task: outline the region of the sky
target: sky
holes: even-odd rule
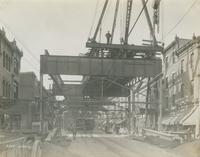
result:
[[[40,65],[39,66],[40,55],[44,53],[44,49],[48,49],[51,55],[76,55],[87,52],[85,44],[89,36],[93,34],[94,30],[102,8],[104,0],[0,0],[0,24],[6,31],[7,36],[11,40],[16,39],[18,45],[24,54],[21,65],[21,71],[34,71],[38,77]],[[158,40],[165,42],[166,45],[173,40],[176,34],[180,37],[185,38],[192,38],[193,33],[200,36],[200,21],[198,16],[200,15],[200,0],[161,0],[160,17],[160,35],[158,35]],[[149,32],[146,20],[143,13],[134,31],[129,38],[129,44],[141,44],[143,39],[149,39]],[[114,10],[115,0],[110,0],[108,7],[102,26],[101,42],[105,42],[105,35],[106,31],[110,30],[112,23]],[[121,0],[120,8],[117,25],[115,38],[115,42],[118,43],[120,37],[123,33],[123,22],[125,15],[125,6],[126,0]],[[133,9],[131,21],[131,25],[132,25],[142,7],[141,4],[141,0],[133,0]],[[152,13],[151,4],[153,0],[149,0],[148,4],[149,12]],[[168,33],[178,22],[180,19],[179,23],[172,32]],[[196,3],[188,13],[187,11],[194,2]],[[91,33],[88,32],[93,28]],[[181,20],[180,20],[183,16],[185,17]]]

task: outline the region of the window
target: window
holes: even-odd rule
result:
[[[13,91],[14,99],[17,99],[18,97],[18,84],[15,80],[13,83]]]
[[[8,68],[8,55],[6,53],[6,61],[5,59],[6,65],[5,66],[7,70]]]
[[[7,98],[8,92],[8,84],[5,80],[5,95]]]
[[[168,88],[168,77],[166,77],[166,88]]]
[[[173,94],[172,97],[172,106],[175,106],[175,94]]]
[[[184,84],[181,84],[181,96],[183,99],[184,95]]]
[[[10,98],[11,86],[12,85],[8,84],[8,96],[6,97]]]
[[[19,74],[19,64],[16,58],[14,60],[14,70],[15,74]]]
[[[12,58],[8,57],[8,67],[9,73],[11,70],[11,59]]]
[[[176,76],[174,72],[172,75],[172,80],[173,84],[175,82],[175,78]]]
[[[167,98],[166,96],[166,108],[169,108],[168,96]]]
[[[175,61],[175,49],[172,54],[172,62],[174,65]]]
[[[168,57],[166,57],[165,64],[166,70],[168,67],[168,63],[169,65],[168,61]]]
[[[5,91],[6,91],[5,88],[5,79],[4,81],[3,79],[2,84],[3,89],[1,90],[3,90],[2,93],[3,91],[3,96],[6,96]]]
[[[3,66],[4,68],[6,64],[6,60],[5,51],[3,51]]]
[[[181,73],[185,72],[184,71],[184,60],[185,59],[181,60]]]

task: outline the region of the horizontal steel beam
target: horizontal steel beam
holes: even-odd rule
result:
[[[87,42],[86,45],[86,47],[91,48],[109,49],[114,49],[123,50],[121,49],[126,50],[130,50],[136,52],[147,52],[145,53],[154,52],[161,52],[163,51],[163,47],[159,46],[154,46],[156,47],[151,46],[147,46],[133,45],[129,45],[115,44],[111,44],[99,43]]]
[[[121,77],[125,78],[136,77],[152,77],[161,72],[161,59],[121,59],[99,58],[94,58],[75,56],[53,56],[41,55],[40,62],[41,60],[40,68],[42,74],[63,75],[79,75],[90,76]]]
[[[79,84],[63,84],[61,88],[62,88],[61,92],[60,89],[55,85],[53,85],[53,91],[54,95],[64,95],[68,97],[77,97],[85,96],[100,97],[102,96],[101,85],[98,80],[98,82],[94,82],[94,84],[85,84],[87,85]],[[108,89],[103,89],[103,97],[125,97],[130,95],[130,91],[121,87],[114,85],[116,86],[112,86]]]
[[[83,85],[79,84],[63,84],[61,88],[62,88],[62,92],[60,92],[59,88],[54,84],[53,83],[53,88],[52,90],[55,95],[66,95],[68,97],[72,97],[70,96],[75,97],[82,97],[83,95],[83,91],[82,93],[83,89]]]

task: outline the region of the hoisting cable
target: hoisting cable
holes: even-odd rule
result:
[[[94,25],[96,17],[99,4],[99,0],[97,0],[95,8],[94,17],[93,15],[92,23],[88,36],[89,39],[91,36],[91,35]]]
[[[145,4],[137,17],[136,21],[135,22],[131,28],[128,34],[129,37],[135,27],[142,13],[147,5],[148,1],[149,0],[146,0]]]

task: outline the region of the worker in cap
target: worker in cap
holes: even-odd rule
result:
[[[107,44],[109,44],[110,43],[111,35],[109,31],[105,34],[107,40]]]

